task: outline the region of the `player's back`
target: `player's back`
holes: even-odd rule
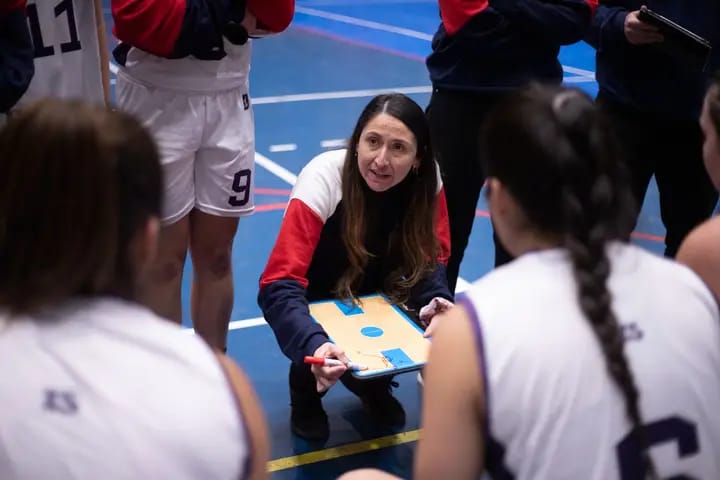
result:
[[[214,353],[198,337],[189,334],[138,306],[113,299],[74,301],[48,313],[9,321],[0,315],[0,478],[6,480],[34,478],[73,479],[101,478],[106,479],[152,478],[185,479],[238,479],[243,477],[249,455],[245,429],[231,389]]]
[[[98,0],[29,0],[27,7],[28,23],[35,51],[35,74],[27,92],[20,101],[20,106],[42,97],[49,96],[63,98],[82,99],[92,102],[104,102],[106,85],[103,72],[107,67],[106,63],[107,55],[101,42],[101,36],[106,34],[100,30],[102,15]]]
[[[642,440],[629,434],[631,427],[627,418],[624,397],[608,373],[601,346],[579,306],[571,265],[563,250],[532,252],[497,270],[475,284],[468,294],[480,326],[478,336],[482,345],[486,382],[488,436],[485,463],[491,471],[511,473],[518,479],[554,479],[623,480],[640,479]],[[650,451],[661,478],[687,474],[685,478],[720,479],[720,417],[716,416],[720,397],[720,322],[717,305],[708,290],[690,270],[635,247],[615,244],[610,250],[612,307],[624,331],[625,349],[639,392]]]

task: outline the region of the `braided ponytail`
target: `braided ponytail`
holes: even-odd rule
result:
[[[586,171],[585,181],[567,182],[561,190],[561,216],[564,226],[564,243],[569,253],[573,267],[579,304],[598,340],[604,356],[608,372],[624,397],[627,417],[643,442],[647,443],[643,433],[639,391],[624,350],[624,339],[622,329],[611,307],[612,300],[607,284],[611,268],[606,249],[609,242],[618,238],[616,226],[613,221],[618,214],[613,213],[618,206],[615,176],[619,173],[611,165],[604,165],[603,158],[597,158],[592,132],[599,128],[590,109],[585,107],[586,112],[571,111],[569,115],[563,115],[559,110],[562,106],[553,102],[553,109],[569,144],[568,151],[585,160],[575,162],[593,166]],[[643,468],[652,480],[657,478],[653,463],[647,452],[643,449]],[[584,109],[581,101],[580,105],[575,108]],[[564,91],[559,96],[569,93]]]
[[[642,420],[639,403],[639,392],[624,350],[624,340],[621,327],[611,308],[611,295],[607,288],[607,282],[610,272],[610,264],[605,250],[606,240],[605,227],[601,224],[593,224],[584,216],[581,204],[572,193],[564,192],[566,209],[564,215],[569,222],[570,228],[565,237],[565,245],[572,261],[577,287],[577,293],[580,307],[592,327],[601,347],[609,374],[622,393],[625,400],[626,414],[636,432],[642,432]],[[655,480],[656,474],[652,461],[645,450],[643,456],[644,470]]]

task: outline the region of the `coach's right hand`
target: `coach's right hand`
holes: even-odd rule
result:
[[[329,367],[317,365],[312,365],[311,370],[316,379],[317,392],[321,393],[327,390],[338,381],[338,380],[347,370],[347,366],[335,366]],[[312,356],[324,358],[335,358],[346,364],[350,361],[345,355],[344,351],[333,343],[327,342],[316,349]]]
[[[628,13],[624,22],[624,32],[628,42],[634,45],[641,45],[657,43],[664,41],[664,36],[660,32],[658,28],[642,21],[639,17],[639,10]]]

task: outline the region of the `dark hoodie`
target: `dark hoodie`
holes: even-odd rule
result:
[[[562,67],[557,57],[561,46],[575,43],[583,38],[590,23],[597,0],[490,0],[439,0],[442,21],[432,41],[432,52],[427,59],[427,65],[432,83],[436,87],[452,90],[479,91],[507,90],[522,86],[532,80],[560,83],[563,77]]]
[[[34,74],[34,51],[27,25],[24,10],[24,1],[20,2],[16,1],[8,5],[0,6],[0,113],[5,113],[16,104],[28,88]]]
[[[603,1],[599,6],[586,39],[597,50],[597,78],[601,93],[608,98],[630,108],[643,112],[666,115],[676,119],[697,119],[700,113],[703,98],[711,73],[720,67],[720,0],[627,0],[623,1]],[[681,59],[660,51],[655,45],[636,46],[629,43],[624,35],[624,21],[629,12],[640,9],[642,4],[710,41],[714,46],[709,68],[705,71],[689,67]]]

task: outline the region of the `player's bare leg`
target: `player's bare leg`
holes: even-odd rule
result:
[[[213,347],[223,351],[226,346],[228,326],[233,305],[234,296],[231,257],[233,240],[238,226],[238,218],[222,217],[206,214],[194,209],[190,215],[191,220],[190,251],[193,264],[193,278],[191,298],[191,312],[195,331]]]
[[[157,257],[147,276],[140,282],[140,300],[157,314],[178,323],[182,322],[181,292],[182,276],[189,243],[190,219],[188,215],[177,222],[162,228],[160,233]]]

